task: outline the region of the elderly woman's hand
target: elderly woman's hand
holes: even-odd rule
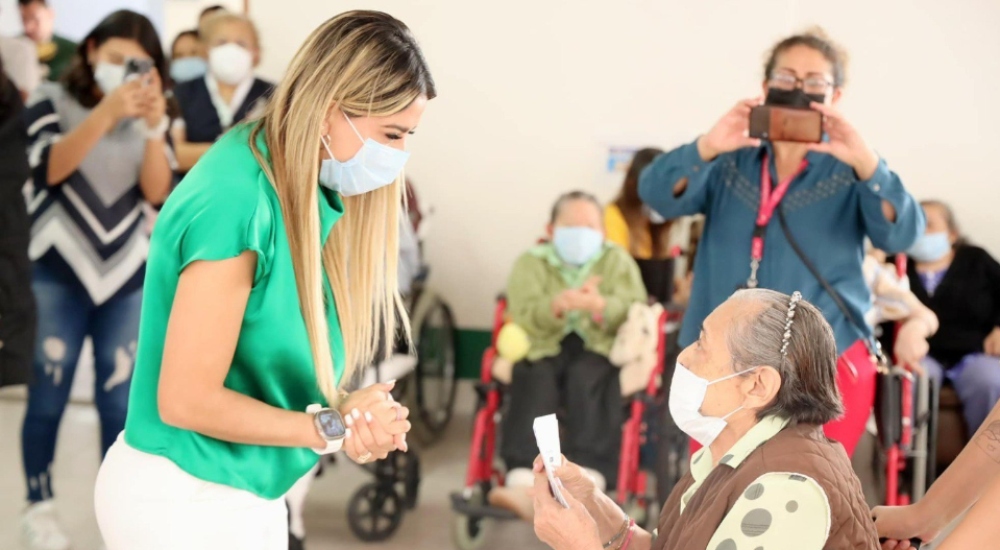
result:
[[[901,364],[911,369],[915,373],[922,376],[925,372],[921,365],[921,361],[929,354],[929,345],[927,341],[927,326],[925,322],[919,319],[912,319],[905,322],[898,331],[894,348],[894,354]]]
[[[576,464],[569,461],[563,455],[562,460],[562,464],[554,473],[565,488],[576,500],[586,502],[593,497],[596,491],[596,484],[594,480],[583,468]],[[543,460],[540,456],[535,459],[533,466],[533,470],[536,474],[540,474],[544,475],[544,465]]]
[[[562,491],[563,496],[570,508],[565,508],[552,496],[547,477],[543,474],[536,474],[534,490],[534,526],[536,535],[539,539],[555,550],[598,550],[602,548],[597,525],[584,506],[567,490]]]

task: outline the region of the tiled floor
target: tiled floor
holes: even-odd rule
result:
[[[453,518],[447,495],[463,484],[471,421],[472,394],[470,386],[463,386],[458,413],[445,439],[435,446],[420,452],[423,479],[418,507],[404,517],[402,527],[392,540],[379,544],[364,544],[356,539],[347,527],[346,508],[348,500],[357,488],[371,479],[368,474],[353,465],[341,464],[326,470],[313,486],[306,506],[307,546],[309,550],[372,549],[440,550],[454,548],[451,539]],[[73,550],[98,550],[100,543],[92,506],[93,484],[98,466],[98,437],[96,412],[92,406],[75,404],[70,406],[62,424],[54,469],[54,480],[58,506],[65,527],[74,541]],[[24,483],[21,472],[19,432],[25,403],[8,390],[0,393],[0,550],[18,550],[19,517],[23,507]],[[493,525],[484,550],[512,549],[533,550],[546,548],[534,538],[530,525],[507,522]],[[862,472],[862,480],[870,484],[870,478]]]
[[[347,501],[357,488],[371,479],[367,473],[354,465],[341,464],[327,470],[314,484],[306,506],[307,550],[403,549],[410,550],[437,550],[453,548],[450,532],[454,521],[447,495],[463,484],[471,421],[471,391],[464,391],[461,411],[449,429],[448,437],[438,445],[420,452],[423,479],[418,507],[404,517],[402,527],[391,541],[379,544],[366,544],[357,540],[347,527],[346,510]],[[93,484],[97,472],[99,448],[96,412],[91,405],[70,405],[62,424],[53,475],[58,508],[65,527],[74,541],[73,550],[99,550],[100,540],[92,508]],[[0,400],[0,550],[19,550],[19,516],[23,509],[24,482],[21,471],[19,432],[24,409],[24,401],[9,398]],[[496,524],[484,550],[510,549],[531,550],[546,548],[534,538],[530,525],[517,523]]]

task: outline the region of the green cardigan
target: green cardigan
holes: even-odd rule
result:
[[[576,269],[562,262],[551,244],[545,243],[532,248],[517,260],[508,281],[507,291],[509,319],[527,331],[531,345],[526,359],[533,361],[558,355],[561,348],[561,342],[569,333],[577,333],[583,340],[587,350],[607,357],[613,344],[618,328],[625,321],[629,307],[636,302],[645,302],[647,297],[638,266],[628,252],[614,244],[606,243],[598,256],[588,264]],[[584,313],[573,312],[560,318],[553,314],[551,304],[554,298],[564,290],[578,288],[593,275],[601,278],[598,290],[607,302],[603,317],[600,324]]]

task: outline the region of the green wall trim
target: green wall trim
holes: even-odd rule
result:
[[[475,379],[479,377],[481,368],[481,361],[483,354],[490,344],[491,340],[491,332],[487,330],[467,329],[458,329],[456,333],[456,363],[458,378],[464,378]]]

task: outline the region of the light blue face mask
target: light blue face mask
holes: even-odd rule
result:
[[[603,233],[587,227],[557,227],[554,231],[553,244],[559,257],[568,264],[575,266],[582,266],[592,259],[599,253],[604,241]]]
[[[950,242],[948,233],[944,232],[936,232],[923,234],[907,252],[908,255],[920,262],[933,262],[939,260],[945,256],[952,247]]]
[[[171,62],[170,71],[171,78],[176,82],[183,82],[192,80],[203,77],[207,71],[207,64],[204,59],[195,56],[177,59]]]
[[[334,159],[327,136],[321,136],[321,141],[330,158],[322,160],[319,178],[322,185],[345,196],[354,196],[370,192],[392,183],[400,174],[410,155],[409,153],[377,142],[370,138],[365,140],[345,113],[345,118],[363,144],[359,152],[345,163]]]

